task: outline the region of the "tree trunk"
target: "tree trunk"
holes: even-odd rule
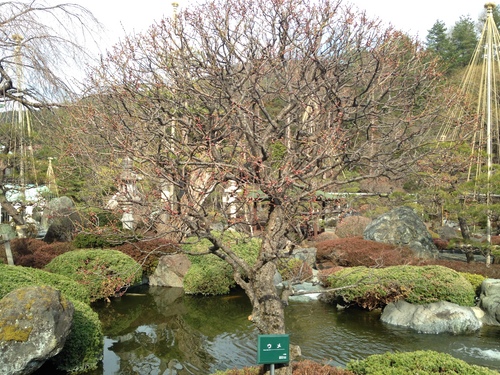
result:
[[[267,262],[255,272],[251,281],[250,281],[253,294],[251,297],[253,309],[252,314],[252,319],[261,333],[270,334],[285,334],[284,311],[284,306],[273,281],[276,270],[275,262]]]
[[[7,237],[7,239],[4,239],[4,246],[7,259],[8,263],[8,265],[14,265],[13,255],[11,249],[10,245],[10,241]]]
[[[465,218],[461,217],[458,217],[459,224],[461,231],[463,239],[467,241],[470,240],[470,231]]]
[[[271,261],[266,263],[256,271],[250,282],[251,292],[247,293],[251,298],[253,308],[251,318],[254,323],[262,334],[285,334],[284,302],[281,296],[274,284],[274,277],[277,271],[275,263]],[[290,345],[290,361],[289,365],[275,365],[275,375],[292,375],[292,368],[293,354],[301,350],[297,347]]]

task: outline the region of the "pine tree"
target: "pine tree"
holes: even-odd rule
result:
[[[426,45],[427,49],[435,53],[441,57],[444,61],[449,63],[451,52],[451,42],[448,36],[447,29],[445,24],[442,20],[437,20],[432,27],[428,32],[426,39]]]
[[[459,21],[456,22],[451,32],[450,40],[451,42],[451,59],[450,63],[452,68],[460,68],[468,65],[472,57],[478,41],[478,36],[476,30],[475,24],[469,16],[466,17],[462,16]]]
[[[444,57],[449,51],[450,45],[450,41],[447,35],[447,29],[445,24],[442,20],[437,20],[432,27],[428,32],[426,39],[426,45],[428,49],[435,52]]]

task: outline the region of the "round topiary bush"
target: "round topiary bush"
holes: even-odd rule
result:
[[[51,361],[57,369],[65,371],[73,374],[82,373],[96,369],[103,356],[103,334],[98,314],[92,310],[89,305],[73,300],[75,310],[73,316],[72,328],[62,351],[56,356],[51,359]]]
[[[85,286],[89,291],[91,301],[112,297],[123,292],[129,286],[141,282],[142,276],[142,269],[140,265],[129,256],[119,251],[113,250],[75,250],[62,254],[51,261],[45,268],[47,271],[66,276]]]
[[[433,351],[414,351],[416,352],[398,353],[388,353],[377,355],[372,355],[363,360],[358,360],[352,361],[347,364],[346,369],[360,375],[376,375],[380,374],[389,375],[401,375],[416,374],[421,375],[444,374],[491,375],[498,374],[498,372],[481,366],[471,365],[448,354],[440,353]]]
[[[383,307],[389,303],[404,298],[408,303],[425,304],[441,301],[447,301],[463,306],[474,306],[475,300],[475,291],[471,283],[458,272],[442,266],[393,266],[379,269],[360,267],[347,268],[333,274],[329,277],[327,283],[329,287],[338,289],[331,292],[325,299],[346,306],[358,306],[370,310]]]
[[[88,289],[67,276],[55,274],[45,271],[28,267],[14,266],[8,266],[0,263],[0,273],[3,277],[0,277],[0,299],[13,290],[24,286],[41,285],[49,285],[61,291],[63,295],[73,300],[77,300],[86,303],[90,303],[90,294]]]
[[[190,294],[215,295],[228,294],[231,288],[235,287],[235,282],[232,276],[233,272],[231,266],[213,254],[201,256],[190,256],[191,266],[186,274],[184,278],[184,287],[185,293]]]
[[[205,254],[212,245],[208,240],[204,239],[183,245],[183,250],[188,252],[191,266],[184,278],[184,289],[186,293],[191,294],[216,295],[229,293],[231,289],[236,285],[233,276],[233,270],[229,264],[214,254],[202,255],[195,255],[196,253]],[[250,265],[254,264],[257,258],[259,252],[261,241],[255,238],[245,238],[238,234],[226,232],[222,241],[235,253],[243,259]]]

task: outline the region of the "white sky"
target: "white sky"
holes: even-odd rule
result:
[[[403,31],[418,35],[420,39],[425,40],[427,32],[438,19],[444,22],[449,30],[461,16],[470,16],[475,22],[483,10],[486,0],[416,0],[410,1],[406,0],[344,0],[345,3],[351,3],[361,9],[366,10],[369,16],[377,17]],[[72,0],[72,2],[77,3],[89,9],[108,30],[103,41],[105,45],[111,45],[122,35],[124,29],[127,33],[144,30],[156,20],[161,19],[163,15],[170,16],[172,12],[171,0],[144,0],[140,1],[108,0]],[[188,6],[190,0],[177,0],[181,7]],[[247,0],[251,1],[267,1],[265,0]],[[51,4],[57,0],[50,0]]]

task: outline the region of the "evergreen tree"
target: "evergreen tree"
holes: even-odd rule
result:
[[[451,46],[451,59],[450,63],[452,68],[460,68],[468,65],[472,57],[478,41],[478,36],[476,30],[475,24],[469,15],[466,17],[462,16],[459,21],[456,22],[451,32],[450,38]]]
[[[434,51],[440,54],[445,51],[449,48],[449,44],[450,42],[447,35],[447,29],[445,24],[442,20],[437,20],[432,27],[428,32],[426,39],[426,45],[429,50]]]
[[[447,29],[445,23],[438,19],[428,32],[426,39],[426,43],[427,49],[435,53],[441,57],[445,61],[449,59],[451,51],[451,43],[449,38],[447,34]]]

